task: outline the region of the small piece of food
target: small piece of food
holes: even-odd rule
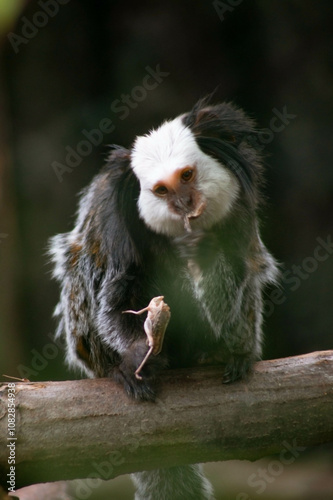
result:
[[[165,332],[171,315],[169,306],[164,301],[164,296],[159,296],[152,299],[147,307],[138,311],[128,310],[123,313],[141,314],[147,311],[148,312],[147,317],[144,323],[144,329],[147,336],[147,344],[149,349],[140,365],[135,372],[136,378],[142,379],[140,372],[151,354],[156,355],[160,353],[162,349]]]

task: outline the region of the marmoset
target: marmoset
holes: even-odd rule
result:
[[[114,146],[107,163],[81,195],[74,230],[51,238],[50,252],[54,266],[54,277],[61,285],[61,297],[54,314],[60,319],[56,336],[65,336],[67,345],[67,360],[70,366],[78,367],[90,377],[111,377],[122,385],[129,395],[139,400],[155,400],[159,370],[166,368],[187,367],[206,362],[225,364],[223,382],[228,383],[244,377],[255,360],[261,357],[262,325],[262,288],[268,283],[276,281],[277,264],[261,241],[257,214],[260,203],[260,187],[262,179],[261,158],[255,148],[257,131],[254,122],[232,103],[212,105],[207,98],[199,101],[191,111],[164,123],[146,135],[137,137],[130,149]],[[161,352],[155,356],[150,356],[137,379],[135,373],[147,351],[143,315],[123,314],[126,310],[142,310],[155,296],[163,296],[172,311]],[[203,494],[194,498],[211,498]]]

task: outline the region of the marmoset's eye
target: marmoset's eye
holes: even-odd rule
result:
[[[194,175],[194,170],[190,169],[187,169],[183,171],[181,175],[181,179],[185,182],[191,181]]]
[[[161,197],[165,196],[168,192],[168,190],[166,186],[162,185],[157,185],[153,190],[154,194]]]

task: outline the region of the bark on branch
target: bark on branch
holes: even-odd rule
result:
[[[109,379],[58,382],[16,383],[16,437],[15,446],[16,488],[39,482],[90,477],[112,478],[125,473],[179,464],[236,459],[255,460],[281,451],[286,445],[290,447],[301,446],[307,447],[333,441],[333,351],[323,351],[295,357],[259,362],[247,380],[226,386],[221,383],[223,368],[215,367],[165,372],[161,377],[161,389],[157,403],[138,403],[127,398],[122,389]],[[0,482],[5,488],[8,472],[8,453],[7,382],[0,385]]]

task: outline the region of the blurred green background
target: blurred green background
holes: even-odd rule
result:
[[[51,340],[55,325],[52,314],[58,295],[57,285],[50,280],[50,270],[45,253],[49,236],[71,230],[79,192],[102,166],[112,143],[130,146],[135,136],[191,108],[195,101],[216,89],[216,101],[230,100],[245,109],[263,131],[260,142],[265,157],[267,202],[262,217],[263,240],[282,265],[281,292],[267,290],[264,358],[275,358],[332,348],[333,272],[332,224],[333,208],[333,10],[331,1],[292,0],[196,1],[172,0],[168,2],[101,0],[0,0],[0,195],[0,272],[1,286],[0,309],[0,373],[37,380],[59,380],[76,377],[64,367],[62,349]],[[69,152],[79,150],[76,165],[59,174]],[[89,148],[79,145],[88,135],[96,141]],[[91,133],[102,125],[108,123],[100,135]],[[155,72],[156,86],[146,75]]]

